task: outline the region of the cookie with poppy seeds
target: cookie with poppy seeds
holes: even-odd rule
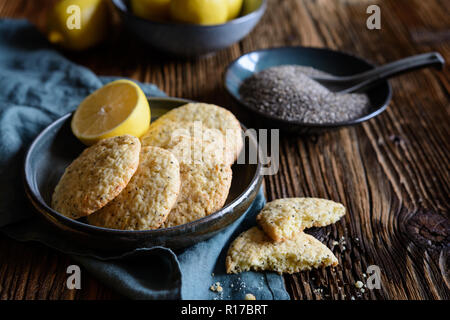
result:
[[[214,145],[224,153],[224,162],[230,165],[236,160],[243,146],[242,130],[239,122],[231,112],[224,108],[215,105],[202,103],[189,103],[180,107],[173,109],[162,116],[152,123],[147,133],[141,139],[143,146],[150,145],[163,147],[172,139],[173,135],[179,134],[188,135],[194,138],[207,140],[215,140]],[[221,137],[216,134],[218,133],[223,135]]]
[[[143,230],[156,229],[160,227],[175,204],[180,190],[180,167],[177,159],[172,153],[164,149],[156,147],[143,147],[140,154],[140,161],[138,169],[126,187],[116,198],[103,208],[91,215],[87,218],[89,223],[94,225],[112,229],[129,230]]]
[[[220,155],[218,156],[205,144],[200,140],[185,136],[180,136],[171,143],[167,145],[168,150],[174,153],[180,163],[181,189],[177,202],[162,227],[167,228],[187,223],[207,216],[222,208],[227,198],[231,184],[232,176],[232,171],[230,165],[222,162]]]
[[[274,271],[280,273],[295,273],[316,268],[338,265],[338,260],[330,250],[323,244],[312,236],[302,232],[297,234],[295,238],[281,242],[275,242],[260,229],[256,226],[239,235],[230,246],[226,259],[226,273],[238,273],[251,270],[260,271]]]
[[[112,200],[125,188],[138,167],[141,144],[138,138],[130,135],[123,135],[102,140],[90,147],[85,149],[66,169],[56,187],[52,196],[52,208],[65,216],[75,219],[89,215],[103,207]]]
[[[341,217],[345,215],[346,209],[342,204],[330,200],[315,198],[285,198],[275,200],[266,204],[262,211],[257,215],[257,221],[267,235],[271,237],[274,241],[282,241],[293,238],[305,229],[312,227],[321,227],[329,225],[338,221]]]

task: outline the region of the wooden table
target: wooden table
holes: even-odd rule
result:
[[[394,92],[393,99],[387,111],[378,117],[359,126],[328,133],[314,138],[303,138],[283,135],[281,139],[280,173],[265,178],[266,192],[269,200],[283,197],[308,196],[328,198],[344,203],[349,212],[342,221],[321,231],[322,239],[329,247],[343,237],[345,244],[333,248],[340,261],[340,267],[333,271],[329,269],[284,276],[287,289],[293,299],[426,299],[450,299],[449,238],[450,230],[448,197],[450,193],[449,160],[449,67],[442,72],[429,69],[405,75],[391,81]],[[298,45],[334,48],[359,55],[380,64],[410,55],[437,50],[450,62],[450,13],[446,0],[283,0],[270,0],[267,12],[262,21],[246,39],[214,55],[191,61],[169,59],[152,55],[141,45],[118,31],[104,47],[78,54],[65,54],[71,59],[103,75],[118,75],[156,84],[169,95],[214,103],[237,110],[223,88],[222,75],[227,65],[245,52],[273,46]],[[122,298],[87,273],[83,273],[82,290],[66,290],[66,269],[72,262],[64,255],[34,243],[18,243],[0,235],[0,299],[99,299]],[[53,1],[0,0],[0,17],[26,17],[42,29],[46,11]],[[363,294],[354,285],[356,281],[363,280],[368,265],[377,265],[381,268],[382,289],[366,290]],[[367,30],[366,25],[366,7],[377,3],[381,9],[381,30]]]

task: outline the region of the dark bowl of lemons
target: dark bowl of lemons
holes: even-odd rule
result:
[[[158,51],[173,55],[186,57],[203,55],[223,49],[241,40],[253,29],[260,20],[266,10],[267,0],[111,0],[119,13],[126,29],[142,41]]]

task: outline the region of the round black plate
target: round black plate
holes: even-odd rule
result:
[[[392,93],[392,89],[390,85],[387,81],[383,81],[364,92],[368,94],[371,106],[367,114],[359,118],[348,121],[336,123],[327,123],[317,124],[286,120],[270,116],[251,106],[247,105],[243,102],[239,93],[239,88],[243,81],[255,73],[274,66],[285,65],[296,65],[309,66],[338,76],[350,75],[366,71],[375,67],[374,65],[358,57],[341,52],[328,49],[304,47],[281,47],[250,52],[240,57],[231,63],[226,70],[224,78],[225,86],[228,92],[241,106],[245,107],[247,114],[256,115],[258,120],[256,126],[268,128],[278,128],[285,131],[294,132],[300,134],[311,134],[320,133],[326,130],[335,129],[358,124],[368,120],[382,113],[387,107],[391,99]]]
[[[26,192],[33,205],[41,215],[63,232],[66,236],[87,246],[94,249],[123,251],[138,248],[142,248],[160,245],[172,248],[179,248],[186,247],[210,237],[230,224],[240,217],[249,207],[258,193],[262,180],[260,163],[252,164],[234,164],[232,168],[233,172],[233,180],[225,206],[220,210],[206,217],[184,225],[163,229],[140,231],[128,231],[103,228],[90,225],[81,219],[73,220],[61,215],[50,207],[52,193],[65,169],[81,152],[85,147],[72,133],[70,127],[71,114],[67,114],[54,122],[39,134],[29,148],[25,157],[24,170],[24,180]],[[173,108],[186,104],[187,100],[171,98],[150,98],[149,102],[152,109],[152,118],[156,118]],[[257,143],[255,136],[245,140],[247,151],[250,143],[254,147]]]

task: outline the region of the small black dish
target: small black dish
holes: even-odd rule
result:
[[[260,162],[253,164],[236,164],[232,165],[233,179],[229,194],[224,207],[220,210],[208,216],[184,225],[163,229],[140,231],[131,231],[117,230],[98,227],[87,224],[82,219],[73,220],[58,213],[50,207],[52,193],[65,169],[81,152],[85,147],[71,132],[70,123],[72,114],[67,114],[54,122],[41,132],[35,139],[26,153],[24,165],[24,181],[26,193],[32,204],[43,217],[68,237],[88,248],[111,251],[111,247],[117,252],[160,245],[175,249],[191,246],[212,236],[236,220],[250,207],[260,188],[262,180]],[[171,109],[184,104],[189,101],[183,99],[169,98],[149,98],[149,102],[152,109],[152,119],[157,118]],[[246,140],[245,148],[254,147],[258,148],[256,138],[252,136]]]
[[[228,92],[241,106],[245,107],[247,112],[258,117],[259,126],[263,126],[267,128],[277,128],[289,132],[300,134],[318,134],[328,130],[354,125],[361,123],[379,115],[387,108],[392,96],[392,89],[388,81],[383,81],[377,84],[365,91],[369,97],[370,103],[370,109],[367,114],[359,118],[343,122],[314,124],[316,123],[305,123],[298,121],[286,120],[271,116],[258,110],[255,108],[244,103],[241,98],[239,88],[243,81],[254,74],[270,67],[284,65],[296,65],[309,66],[326,72],[335,75],[342,76],[346,76],[355,74],[372,69],[376,66],[361,58],[341,52],[328,49],[319,48],[303,47],[284,47],[267,49],[250,52],[238,58],[229,65],[225,73],[224,79],[225,87]]]
[[[135,15],[130,8],[129,0],[111,0],[114,6],[129,33],[133,35],[144,43],[160,52],[181,57],[192,57],[201,56],[207,54],[226,48],[239,41],[249,34],[262,18],[267,6],[267,0],[243,0],[243,5],[242,14],[236,18],[221,24],[211,25],[200,25],[196,24],[180,23],[172,21],[155,21],[142,18]]]

